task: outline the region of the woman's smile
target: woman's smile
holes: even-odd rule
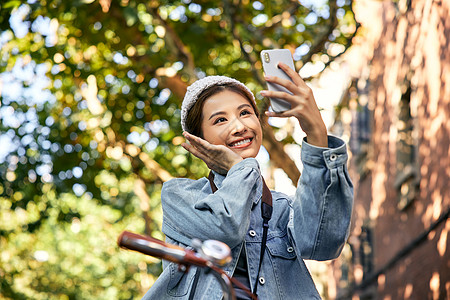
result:
[[[258,117],[248,99],[233,91],[225,90],[212,96],[205,101],[202,112],[202,121],[201,125],[203,138],[211,144],[220,145],[224,145],[238,154],[243,158],[256,157],[261,146],[262,140],[262,129]]]
[[[253,138],[246,138],[232,143],[230,144],[229,145],[230,148],[244,148],[249,146],[252,142]]]

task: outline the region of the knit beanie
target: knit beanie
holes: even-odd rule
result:
[[[239,87],[248,95],[251,100],[255,102],[254,94],[241,82],[235,79],[225,76],[208,76],[203,78],[196,81],[188,87],[182,103],[181,112],[181,123],[183,131],[186,131],[186,121],[189,110],[193,107],[197,100],[199,95],[205,90],[211,87],[216,85],[233,84]]]

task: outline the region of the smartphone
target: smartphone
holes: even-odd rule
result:
[[[295,71],[294,62],[290,50],[286,49],[276,49],[274,50],[265,50],[261,51],[261,58],[264,72],[266,76],[274,76],[292,81],[290,78],[282,69],[278,68],[278,63],[283,62]],[[273,111],[278,112],[282,112],[290,109],[291,105],[287,102],[281,99],[271,97],[270,101]],[[291,92],[282,86],[273,83],[267,82],[268,89],[271,91],[281,91],[286,92],[292,94]]]

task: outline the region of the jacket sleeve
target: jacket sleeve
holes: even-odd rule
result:
[[[353,186],[348,174],[346,163],[348,157],[345,143],[336,137],[328,136],[328,148],[322,148],[313,146],[304,141],[302,145],[302,154],[303,170],[292,206],[288,228],[294,244],[303,259],[326,260],[338,257],[348,236],[353,203]]]
[[[216,192],[212,195],[209,181],[204,178],[199,180],[181,179],[170,180],[163,185],[161,197],[163,212],[163,221],[162,230],[167,236],[189,246],[191,238],[197,238],[202,240],[213,239],[221,241],[227,244],[232,248],[242,242],[250,221],[250,212],[253,202],[258,201],[262,193],[262,187],[259,166],[255,158],[248,158],[233,166],[218,187]]]

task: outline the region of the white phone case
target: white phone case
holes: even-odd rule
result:
[[[274,50],[263,50],[261,53],[261,58],[265,75],[268,76],[274,76],[285,79],[290,80],[290,78],[282,69],[278,68],[278,63],[282,62],[288,65],[291,69],[295,70],[295,68],[291,52],[287,49],[278,49]],[[287,102],[281,99],[271,97],[270,100],[272,109],[276,112],[280,112],[288,110],[291,108],[291,105]],[[287,93],[292,94],[290,91],[280,85],[267,82],[268,89],[271,91],[282,91]]]

